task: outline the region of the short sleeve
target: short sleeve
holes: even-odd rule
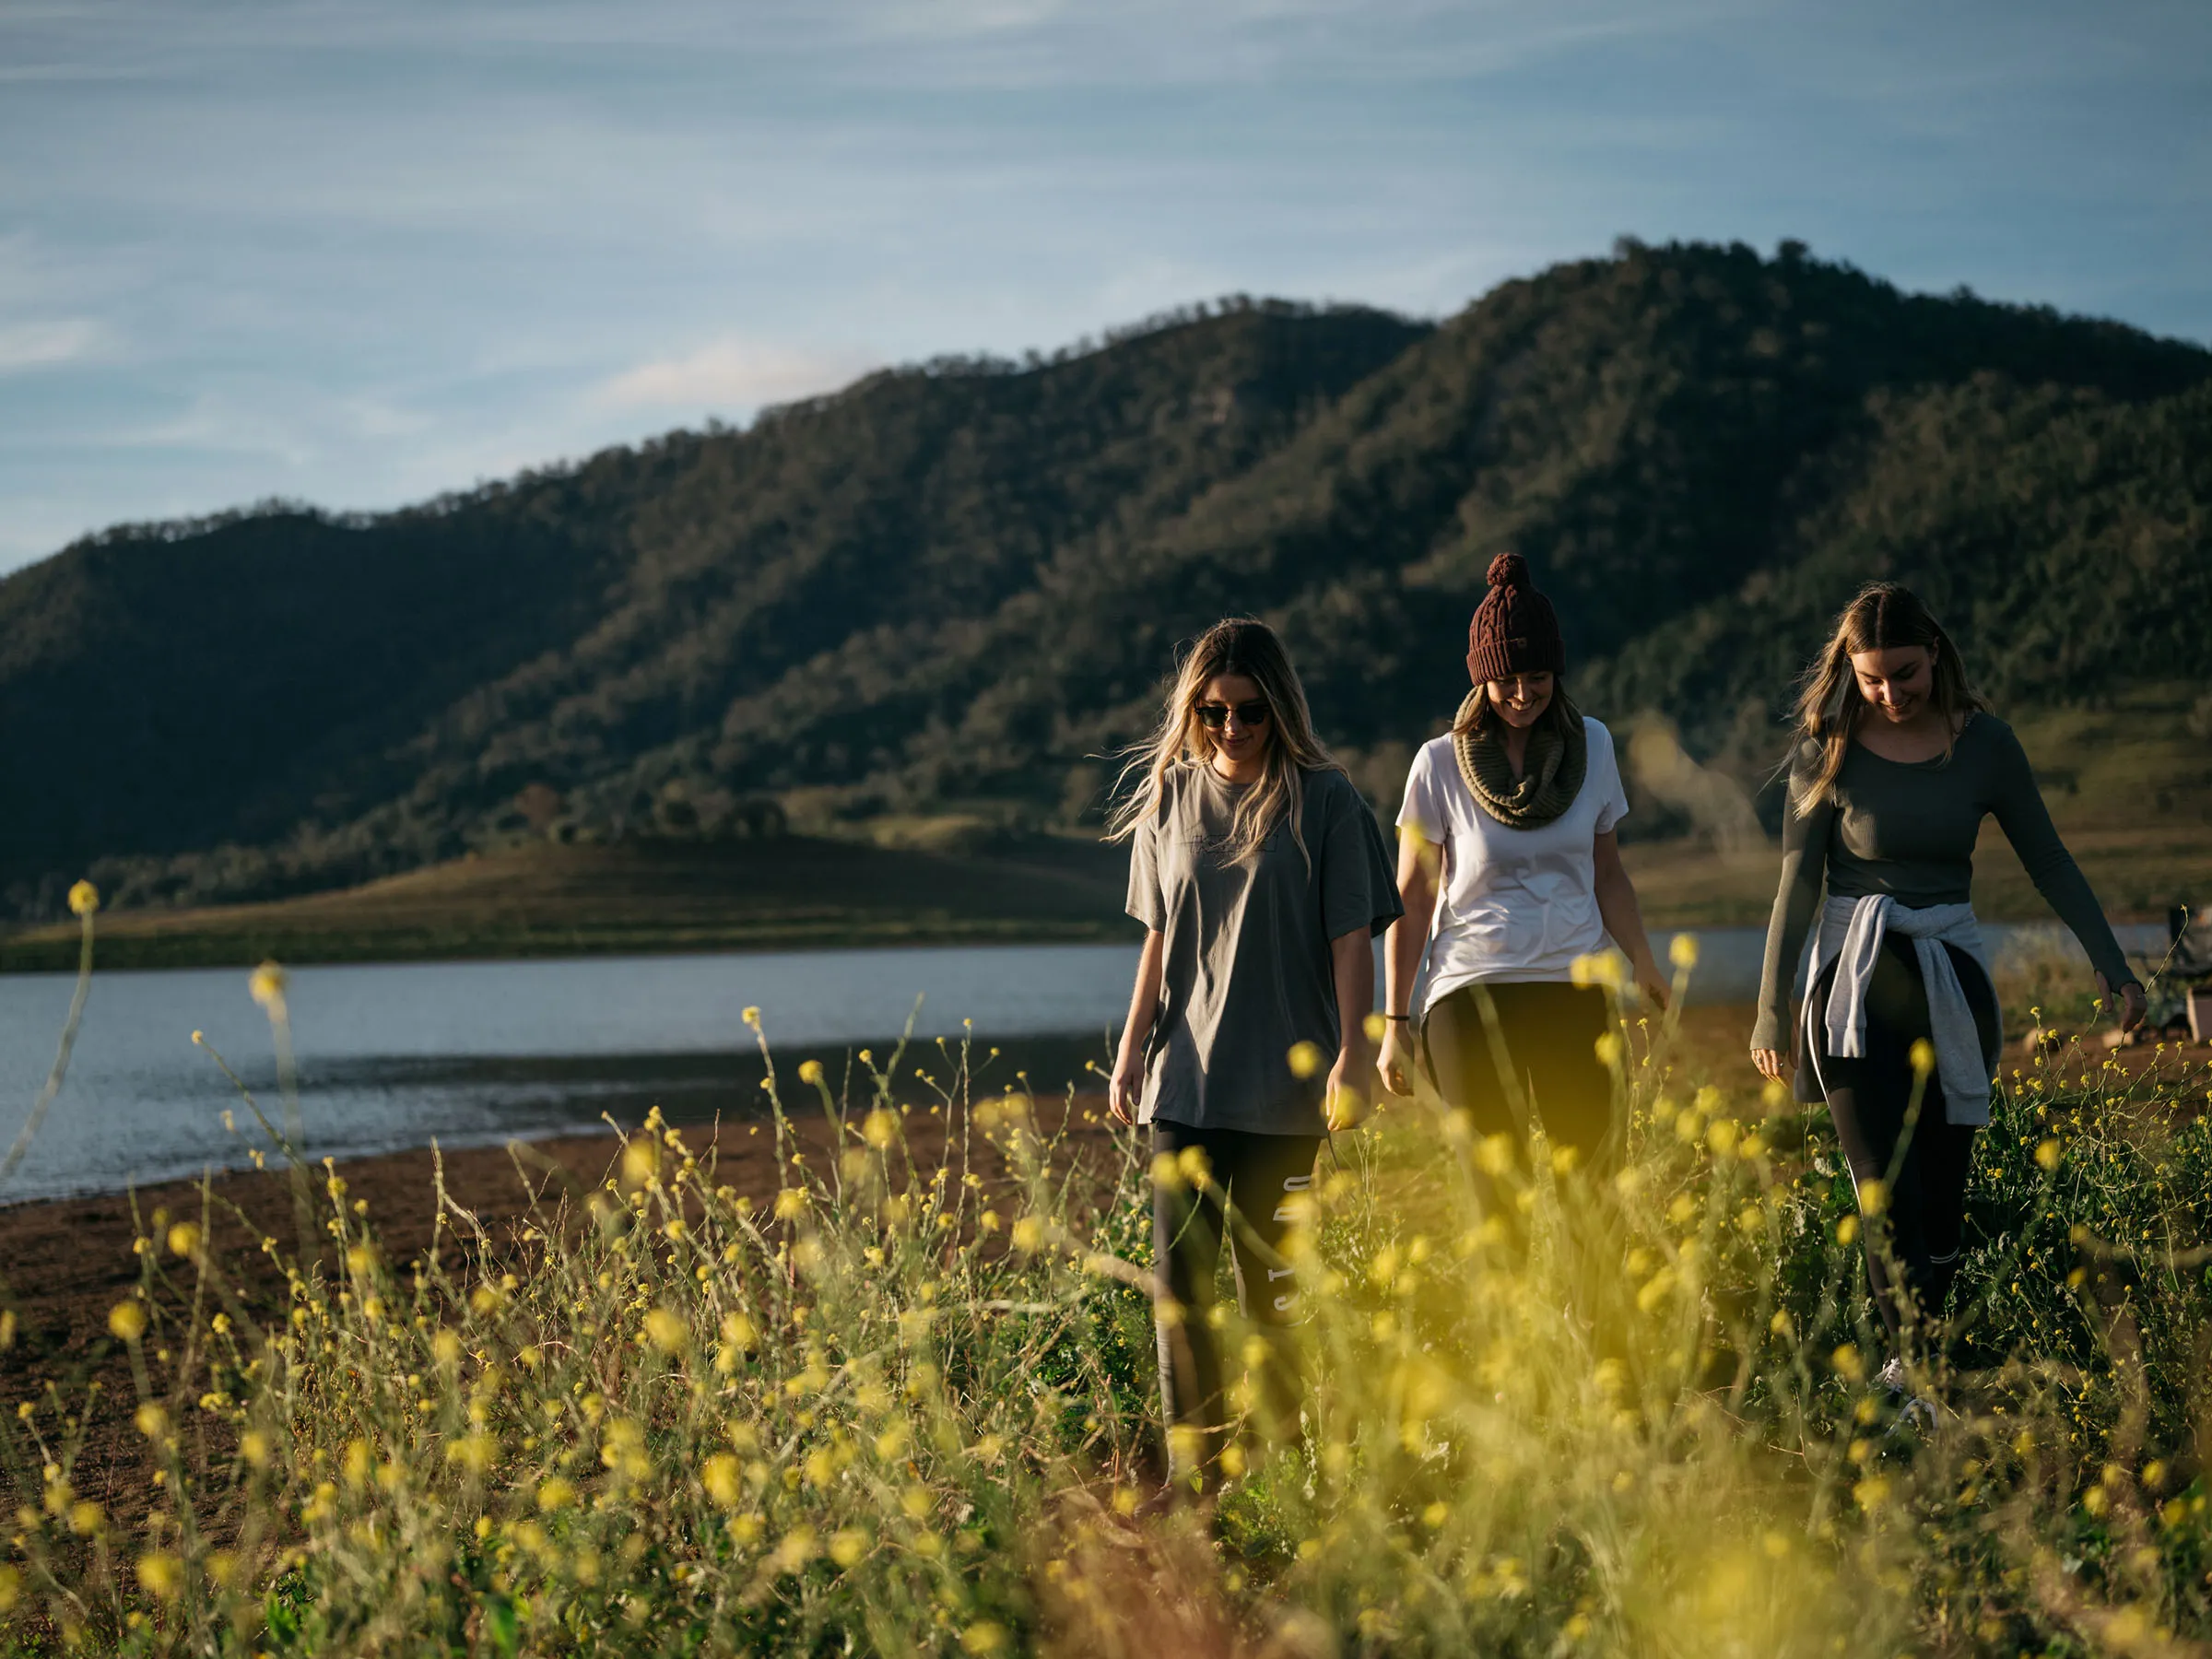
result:
[[[1436,746],[1425,744],[1417,753],[1406,781],[1403,801],[1395,822],[1401,830],[1415,830],[1432,846],[1445,841],[1448,818],[1440,792],[1435,762]]]
[[[1340,773],[1319,773],[1311,785],[1327,789],[1323,844],[1317,851],[1321,886],[1321,907],[1326,937],[1332,941],[1356,932],[1381,933],[1405,912],[1389,855],[1374,815],[1354,786]]]
[[[1129,878],[1125,912],[1153,932],[1165,932],[1168,912],[1159,884],[1158,857],[1162,811],[1157,808],[1139,821],[1131,838]]]
[[[1592,781],[1605,788],[1595,822],[1595,833],[1610,833],[1629,813],[1630,806],[1618,762],[1618,757],[1610,733],[1602,724],[1591,720],[1592,735],[1594,740],[1590,747],[1594,756],[1603,751],[1602,774]]]

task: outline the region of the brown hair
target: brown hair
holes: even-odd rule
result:
[[[1110,817],[1110,840],[1126,839],[1159,807],[1169,773],[1176,768],[1210,765],[1215,743],[1195,712],[1206,686],[1216,677],[1233,676],[1252,679],[1269,709],[1271,729],[1263,780],[1238,802],[1229,852],[1238,861],[1256,852],[1285,816],[1302,856],[1312,863],[1301,831],[1303,777],[1307,771],[1344,770],[1314,735],[1303,688],[1278,638],[1265,624],[1252,618],[1228,618],[1212,625],[1182,655],[1154,735],[1128,749],[1120,781],[1125,785],[1135,773],[1141,781]]]
[[[1567,693],[1562,676],[1555,673],[1551,699],[1531,731],[1548,729],[1564,739],[1582,724],[1583,715]],[[1477,735],[1503,722],[1488,696],[1486,682],[1475,688],[1480,695],[1465,700],[1451,728],[1453,735]]]
[[[1819,750],[1819,762],[1811,780],[1794,789],[1794,809],[1806,815],[1829,794],[1842,766],[1865,701],[1858,693],[1850,658],[1860,653],[1904,647],[1923,647],[1932,653],[1932,702],[1946,724],[1946,761],[1965,714],[1988,707],[1969,682],[1957,650],[1938,622],[1912,591],[1895,582],[1878,582],[1866,584],[1841,613],[1830,642],[1803,677],[1794,712],[1796,736],[1789,766],[1809,747]]]

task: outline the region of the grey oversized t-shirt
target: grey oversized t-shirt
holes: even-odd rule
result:
[[[1159,807],[1135,831],[1132,852],[1127,912],[1164,936],[1162,995],[1147,1043],[1140,1121],[1283,1135],[1324,1133],[1323,1090],[1341,1039],[1329,944],[1345,934],[1378,934],[1403,913],[1391,863],[1373,815],[1348,779],[1337,771],[1303,773],[1303,856],[1285,818],[1254,855],[1232,864],[1224,854],[1241,786],[1227,783],[1210,767],[1192,764],[1169,771]],[[1288,1052],[1301,1041],[1319,1046],[1324,1065],[1311,1078],[1294,1077]]]

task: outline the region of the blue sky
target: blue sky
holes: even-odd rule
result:
[[[0,27],[0,571],[51,552],[88,527],[210,511],[276,494],[343,508],[379,508],[841,383],[871,365],[955,351],[1049,348],[1177,303],[1231,291],[1357,300],[1442,316],[1502,278],[1608,248],[1616,235],[1806,241],[1906,286],[2052,303],[2212,342],[2212,5],[1628,0],[1439,5],[1421,0],[609,0],[5,2]]]

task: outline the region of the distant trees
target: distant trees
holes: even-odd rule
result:
[[[186,902],[351,881],[514,839],[727,838],[890,812],[956,812],[994,823],[1095,824],[1107,753],[1142,731],[1177,642],[1228,610],[1264,614],[1291,641],[1324,731],[1380,798],[1461,695],[1460,633],[1495,551],[1518,547],[1563,609],[1577,697],[1599,714],[1664,712],[1696,755],[1754,772],[1778,695],[1853,582],[1884,571],[1924,583],[2000,696],[2050,702],[2128,675],[2204,678],[2212,623],[2212,355],[2111,324],[1971,299],[1912,297],[1804,247],[1653,246],[1624,237],[1615,253],[1505,284],[1439,328],[1378,312],[1229,297],[1028,363],[947,359],[779,409],[744,431],[678,432],[377,517],[336,519],[291,505],[103,534],[0,583],[0,905],[43,914],[95,857],[131,902]]]

